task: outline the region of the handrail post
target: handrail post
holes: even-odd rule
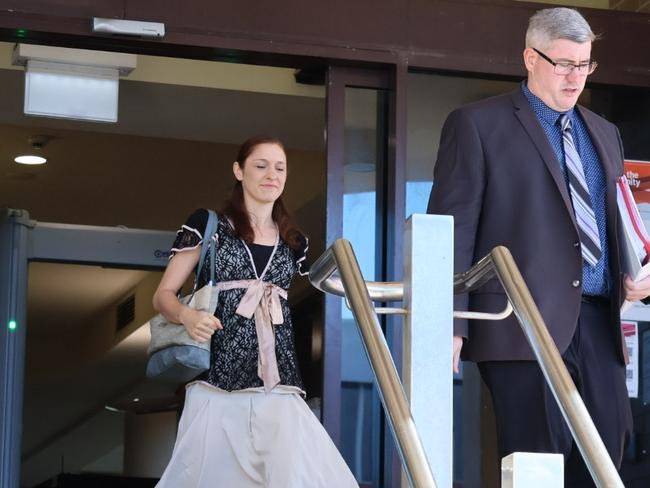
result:
[[[568,372],[509,250],[499,245],[466,272],[453,276],[453,221],[450,216],[414,215],[406,223],[404,283],[365,283],[350,243],[340,238],[311,266],[310,281],[320,290],[348,297],[379,387],[380,396],[389,419],[408,478],[408,482],[415,487],[435,486],[452,487],[453,378],[451,374],[453,325],[453,294],[468,293],[478,288],[496,275],[501,283],[577,445],[598,488],[623,487],[620,477]],[[403,390],[371,302],[371,296],[376,301],[397,301],[403,298],[406,314],[404,338]],[[332,276],[338,267],[341,275],[340,280]],[[433,480],[434,472],[440,484]],[[449,280],[438,278],[448,276]]]
[[[379,393],[391,428],[397,441],[398,451],[408,474],[408,481],[413,488],[438,488],[432,473],[410,411],[408,402],[387,345],[356,258],[349,242],[343,239],[338,239],[330,247],[340,273],[346,296],[349,300],[367,354],[379,388]],[[317,267],[322,267],[327,275],[328,258],[316,263]]]
[[[549,387],[552,392],[595,483],[598,488],[623,488],[623,484],[617,471],[573,381],[552,338],[517,266],[509,250],[499,245],[491,251],[490,258],[493,262],[496,273],[505,290],[530,345],[535,355]]]
[[[414,214],[405,222],[404,249],[404,290],[403,307],[409,311],[405,316],[403,342],[402,382],[409,400],[414,421],[438,487],[451,488],[453,483],[453,384],[452,361],[453,313],[453,218],[448,216]]]

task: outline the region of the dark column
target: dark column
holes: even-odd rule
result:
[[[23,386],[25,355],[26,315],[27,269],[27,240],[29,221],[28,213],[22,210],[2,209],[0,215],[0,396],[0,488],[18,488],[20,477],[20,452],[22,428]]]

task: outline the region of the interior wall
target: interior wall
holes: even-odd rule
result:
[[[104,456],[123,444],[123,424],[115,428],[116,412],[104,409],[128,387],[142,380],[146,363],[147,333],[141,339],[134,334],[155,314],[150,300],[162,274],[154,272],[103,270],[106,275],[118,273],[132,273],[137,281],[125,294],[116,297],[104,308],[88,316],[75,316],[74,306],[68,306],[68,322],[61,322],[55,318],[59,315],[55,304],[50,308],[54,321],[34,320],[28,311],[26,368],[23,418],[24,422],[22,442],[23,460],[22,471],[25,484],[42,481],[58,473],[61,465],[55,460],[68,459],[72,470],[81,468]],[[135,295],[135,315],[133,320],[122,329],[116,330],[117,307],[126,296]],[[31,263],[30,276],[32,282],[36,281],[33,267],[49,269],[62,266],[84,267],[73,265],[58,265],[46,263]],[[79,443],[88,447],[87,451],[80,455]],[[61,283],[55,282],[43,286],[60,287]],[[102,270],[94,276],[101,280]],[[47,307],[41,314],[48,316]],[[95,433],[86,437],[86,431]]]
[[[123,459],[118,455],[122,448],[124,435],[124,413],[118,412],[100,411],[95,416],[80,420],[74,428],[52,442],[47,450],[38,451],[26,462],[21,466],[21,487],[33,487],[60,473],[77,473],[85,471],[121,474],[123,467]]]
[[[176,411],[144,414],[127,413],[125,419],[124,456],[124,466],[123,475],[132,477],[155,478],[161,477],[171,456],[176,436],[177,416]]]
[[[49,162],[42,166],[32,167],[15,164],[8,148],[0,150],[0,207],[27,208],[31,217],[39,221],[152,229],[171,230],[178,228],[196,207],[218,207],[229,193],[234,181],[231,168],[237,152],[236,145],[87,132],[72,132],[64,130],[3,125],[0,129],[3,139],[26,140],[35,133],[46,133],[53,138],[47,147]],[[324,157],[320,152],[288,149],[289,175],[285,199],[290,209],[295,211],[324,193]],[[308,226],[312,216],[307,216],[304,225]],[[320,210],[324,215],[324,199]]]

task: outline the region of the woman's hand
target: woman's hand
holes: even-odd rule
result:
[[[191,338],[201,343],[208,342],[216,330],[223,329],[223,327],[219,319],[212,314],[204,311],[197,311],[185,305],[179,315],[180,321],[181,323],[186,329]]]

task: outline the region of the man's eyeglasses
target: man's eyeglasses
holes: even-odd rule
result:
[[[558,75],[568,75],[575,70],[580,75],[584,75],[584,76],[592,74],[595,70],[598,64],[595,60],[590,60],[584,63],[578,64],[563,61],[561,62],[556,62],[540,51],[535,48],[531,48],[540,56],[554,67],[554,73]]]

